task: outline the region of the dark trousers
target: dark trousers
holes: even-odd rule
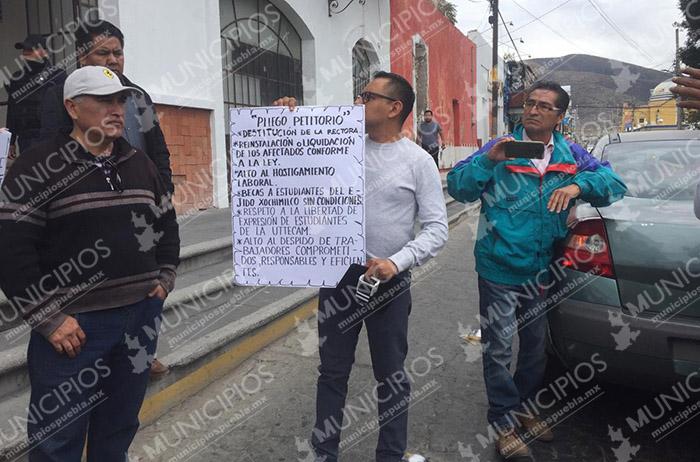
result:
[[[319,320],[318,324],[320,360],[316,402],[316,421],[312,435],[312,442],[318,461],[333,462],[338,460],[340,433],[343,426],[343,414],[348,388],[348,381],[354,360],[355,351],[362,325],[366,325],[374,375],[377,382],[377,390],[379,433],[376,451],[376,462],[399,462],[404,454],[407,442],[408,409],[410,397],[410,384],[404,368],[408,347],[407,336],[408,320],[411,309],[410,274],[406,272],[395,277],[406,281],[405,287],[385,303],[365,315],[360,304],[339,289],[321,289],[319,296]],[[352,431],[355,422],[349,422],[348,431]]]
[[[30,449],[29,462],[80,462],[87,437],[87,462],[123,462],[127,460],[127,451],[139,426],[138,414],[145,395],[151,361],[156,349],[157,335],[163,302],[156,298],[148,298],[135,304],[123,307],[74,315],[86,335],[86,342],[79,354],[72,359],[64,354],[58,354],[44,337],[32,331],[28,349],[28,368],[31,385],[28,431]]]
[[[432,147],[423,145],[422,147],[425,151],[429,153],[435,162],[439,170],[439,154],[440,150],[439,146],[434,146]]]
[[[479,277],[478,282],[481,325],[481,335],[483,370],[489,405],[487,416],[489,423],[500,429],[512,428],[515,424],[510,413],[518,410],[522,402],[531,398],[539,389],[543,380],[546,364],[546,343],[547,321],[546,313],[537,313],[537,305],[546,299],[543,293],[530,297],[523,286],[504,285],[495,283]],[[516,332],[519,337],[519,349],[515,374],[511,374],[510,367],[513,359],[512,350],[513,339]]]

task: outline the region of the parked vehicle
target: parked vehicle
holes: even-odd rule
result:
[[[606,379],[638,387],[655,388],[700,369],[700,220],[694,216],[693,200],[700,175],[700,131],[667,130],[606,135],[596,145],[592,154],[610,163],[629,188],[625,198],[606,208],[595,208],[585,204],[576,205],[569,217],[569,234],[558,253],[567,268],[555,289],[567,298],[549,313],[550,332],[553,349],[567,366],[572,367],[597,353],[608,365],[604,373]]]

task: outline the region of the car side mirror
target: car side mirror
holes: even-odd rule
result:
[[[700,218],[700,183],[698,183],[697,187],[696,185],[696,190],[694,198],[694,211],[695,215],[699,220]]]

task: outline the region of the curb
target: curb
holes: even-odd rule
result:
[[[225,326],[185,346],[181,350],[162,358],[164,363],[169,365],[171,372],[160,380],[151,380],[146,398],[138,415],[143,427],[154,422],[159,417],[188,397],[198,392],[217,379],[229,373],[244,361],[265,347],[292,331],[301,319],[307,319],[313,315],[317,307],[317,289],[302,289],[237,321],[235,329]]]

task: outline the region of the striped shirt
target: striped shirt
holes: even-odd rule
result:
[[[157,168],[143,152],[133,148],[122,138],[116,141],[111,155],[97,158],[85,150],[77,141],[65,134],[60,134],[50,141],[37,145],[20,156],[7,175],[0,190],[0,286],[13,306],[33,328],[47,337],[63,322],[68,314],[121,307],[142,300],[158,283],[169,291],[173,289],[179,257],[179,235],[175,214]]]

